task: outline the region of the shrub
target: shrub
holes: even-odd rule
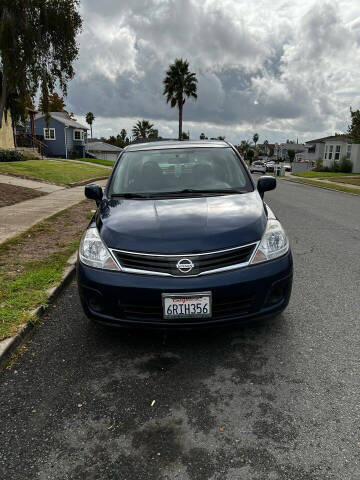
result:
[[[341,171],[339,169],[339,163],[335,160],[331,163],[330,167],[330,171],[333,172],[337,172]]]
[[[23,155],[19,152],[15,150],[0,150],[0,162],[11,162],[20,161],[24,160],[24,159]]]
[[[323,171],[323,160],[320,156],[315,162],[315,166],[314,170],[317,171]]]
[[[351,161],[345,155],[341,160],[339,164],[339,171],[343,173],[351,173],[353,168],[353,165]]]

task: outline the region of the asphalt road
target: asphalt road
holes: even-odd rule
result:
[[[282,221],[291,239],[295,263],[295,279],[292,299],[286,312],[273,322],[256,326],[204,332],[100,333],[84,319],[80,308],[75,285],[70,286],[53,307],[18,362],[0,376],[0,479],[21,479],[222,480],[356,480],[360,478],[359,380],[360,308],[360,198],[348,195],[282,181],[277,190],[266,195],[267,200]]]

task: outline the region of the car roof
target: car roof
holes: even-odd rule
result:
[[[228,142],[219,140],[209,140],[187,141],[189,140],[182,141],[178,141],[170,140],[172,141],[167,141],[149,142],[133,144],[126,147],[124,150],[128,152],[134,151],[147,150],[171,149],[182,148],[202,148],[206,147],[211,148],[224,148],[232,146]]]

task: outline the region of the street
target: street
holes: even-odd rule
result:
[[[0,375],[0,478],[8,480],[22,479],[217,480],[355,480],[360,478],[360,380],[359,376],[360,330],[359,314],[360,272],[360,197],[282,181],[275,190],[264,197],[287,230],[292,246],[295,273],[292,299],[286,311],[274,321],[251,326],[191,332],[169,331],[100,331],[85,319],[80,308],[75,281],[68,287],[43,319],[43,324],[35,333],[22,356]]]

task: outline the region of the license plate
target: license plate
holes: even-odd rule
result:
[[[178,294],[162,294],[163,304],[163,315],[164,319],[185,318],[207,318],[212,316],[211,292],[204,292],[200,293]]]

